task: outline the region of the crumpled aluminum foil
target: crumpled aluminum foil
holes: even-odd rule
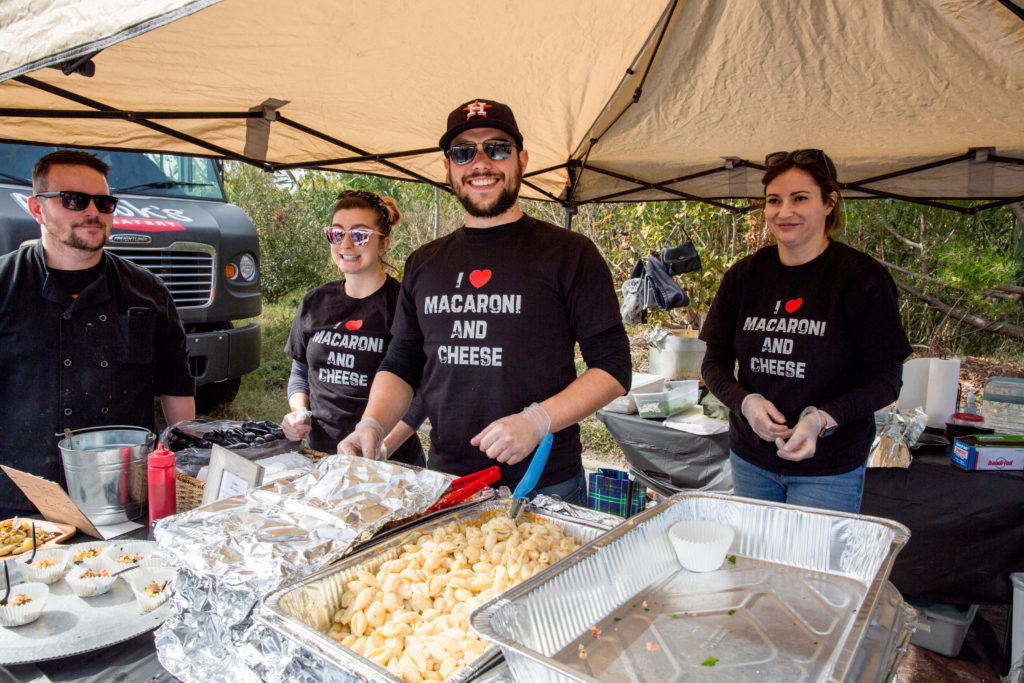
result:
[[[309,654],[253,620],[252,613],[260,598],[283,583],[311,573],[339,558],[358,541],[368,538],[386,523],[423,512],[442,494],[454,478],[446,474],[340,454],[323,459],[314,471],[292,480],[284,480],[156,522],[155,537],[165,555],[179,570],[172,599],[172,614],[155,633],[159,661],[171,673],[184,681],[245,683],[249,681],[345,680],[349,677],[326,663],[312,662]]]

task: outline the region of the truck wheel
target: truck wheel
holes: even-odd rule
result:
[[[197,415],[213,413],[217,408],[234,400],[240,387],[241,378],[234,378],[223,381],[211,383],[196,387],[196,394],[195,398]]]

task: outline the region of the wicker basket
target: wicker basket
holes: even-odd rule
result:
[[[201,505],[204,493],[205,483],[200,480],[176,471],[176,512],[181,513],[195,508]],[[315,463],[331,454],[307,448],[303,448],[301,452]]]

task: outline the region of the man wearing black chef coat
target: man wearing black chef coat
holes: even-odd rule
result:
[[[63,149],[40,158],[33,170],[33,196],[27,200],[29,211],[41,226],[40,240],[0,258],[0,463],[65,484],[58,443],[64,430],[109,425],[132,425],[155,430],[153,395],[160,395],[165,418],[169,424],[195,417],[194,381],[189,372],[185,334],[168,290],[153,274],[103,250],[112,228],[116,199],[110,196],[106,177],[110,168],[93,154]],[[0,513],[31,512],[34,508],[5,474],[0,477]]]
[[[408,258],[392,331],[393,341],[371,388],[369,403],[356,430],[339,447],[350,453],[374,454],[378,440],[403,416],[415,388],[422,397],[432,426],[429,467],[461,476],[498,463],[503,483],[514,487],[526,471],[530,455],[547,432],[555,434],[551,453],[535,492],[559,495],[570,503],[587,504],[578,421],[625,391],[632,379],[629,349],[610,272],[595,245],[582,235],[529,217],[519,209],[518,194],[529,155],[510,107],[494,100],[474,99],[453,110],[440,144],[450,184],[466,211],[465,227],[420,248]],[[577,342],[588,368],[577,377],[573,353]]]

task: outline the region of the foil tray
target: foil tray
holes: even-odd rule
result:
[[[381,681],[401,683],[402,679],[384,668],[343,646],[325,633],[340,602],[341,586],[354,578],[358,568],[374,572],[380,564],[397,556],[411,533],[429,532],[454,520],[462,521],[488,518],[506,513],[506,500],[493,498],[470,506],[448,511],[421,524],[406,528],[404,533],[392,535],[321,570],[272,592],[262,600],[256,617],[262,623],[305,648],[315,656],[337,667],[340,680],[355,680],[375,683]],[[583,544],[589,543],[622,519],[601,513],[588,514],[586,520],[543,510],[528,504],[522,516],[548,520],[561,526],[567,534]],[[501,656],[501,650],[491,645],[472,663],[446,679],[446,683],[462,683],[493,666]],[[568,557],[536,575],[542,576],[554,570]]]
[[[632,518],[560,562],[555,570],[533,577],[475,610],[470,625],[480,636],[500,646],[515,677],[524,681],[684,680],[693,677],[709,680],[845,681],[866,634],[895,557],[910,536],[907,528],[890,520],[759,501],[711,493],[681,493]],[[700,574],[681,570],[666,532],[675,521],[704,518],[731,525],[737,533],[728,560],[719,571]]]
[[[857,652],[849,673],[846,678],[846,683],[888,683],[895,680],[900,664],[906,653],[908,643],[915,629],[917,616],[916,611],[904,601],[897,589],[887,581],[882,589],[875,612],[864,640]],[[517,683],[507,663],[503,661],[492,669],[474,678],[474,683]]]

